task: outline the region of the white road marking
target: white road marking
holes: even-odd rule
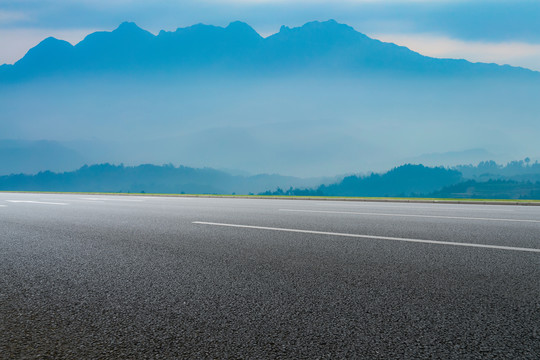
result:
[[[0,207],[7,207],[7,205],[0,205]]]
[[[35,201],[25,200],[6,200],[7,202],[14,203],[24,203],[37,204],[56,205],[69,205],[66,203],[48,202]]]
[[[82,200],[101,201],[115,201],[134,202],[143,202],[143,200],[139,199],[122,199],[104,198],[79,198]]]
[[[516,222],[535,223],[540,223],[540,220],[520,219],[491,218],[471,217],[455,216],[433,215],[405,214],[393,213],[379,213],[357,212],[338,211],[316,210],[290,209],[279,209],[279,211],[290,212],[322,213],[331,214],[341,214],[356,215],[379,216],[402,217],[432,218],[452,219],[465,220],[492,221]]]
[[[334,236],[382,240],[407,242],[428,244],[470,247],[494,249],[502,250],[540,253],[540,249],[492,245],[456,242],[440,241],[417,239],[368,235],[330,232],[307,230],[283,228],[258,226],[245,225],[221,223],[195,221],[194,224],[213,226],[254,229],[287,232]]]
[[[413,210],[418,209],[424,209],[444,211],[456,210],[465,211],[482,211],[515,212],[515,209],[504,209],[482,208],[474,208],[472,204],[467,207],[442,207],[441,204],[434,203],[434,206],[418,206],[413,203],[407,203],[408,205],[389,205],[371,204],[373,203],[365,204],[338,204],[332,203],[326,204],[321,202],[315,204],[322,206],[346,207],[359,208],[369,208],[373,207],[388,208],[392,208],[409,209]]]

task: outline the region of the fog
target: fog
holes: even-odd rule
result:
[[[236,169],[254,173],[276,173],[304,177],[386,170],[409,159],[432,153],[463,152],[465,162],[468,149],[480,149],[494,156],[489,160],[506,161],[527,156],[537,158],[540,153],[540,144],[537,140],[540,129],[540,83],[537,79],[421,77],[401,77],[307,73],[272,75],[214,75],[209,72],[192,74],[166,74],[147,76],[104,75],[97,77],[43,78],[0,87],[0,139],[55,141],[76,152],[88,163],[106,162],[132,164],[148,163]]]

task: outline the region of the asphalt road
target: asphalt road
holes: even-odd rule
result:
[[[380,203],[323,201],[108,196],[1,193],[0,204],[0,357],[5,359],[164,358],[325,358],[408,359],[419,358],[492,359],[540,359],[540,207],[528,206]]]

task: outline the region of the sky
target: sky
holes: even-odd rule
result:
[[[309,0],[132,0],[0,0],[0,64],[16,62],[32,47],[48,36],[53,36],[75,44],[92,32],[100,30],[112,30],[124,21],[133,21],[143,28],[157,34],[161,29],[170,30],[199,23],[226,26],[229,22],[239,20],[249,24],[264,37],[279,31],[280,25],[299,26],[309,21],[331,19],[353,26],[356,30],[378,39],[399,44],[428,56],[451,58],[462,58],[477,62],[489,62],[526,67],[540,72],[540,0],[337,0],[331,1]]]

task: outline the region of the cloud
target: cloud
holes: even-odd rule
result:
[[[21,11],[17,11],[1,10],[0,8],[0,25],[3,25],[17,22],[29,20],[30,19],[29,15]]]
[[[427,56],[442,58],[451,58],[466,59],[473,62],[482,62],[525,67],[534,70],[540,71],[540,44],[535,44],[520,42],[491,42],[469,41],[460,40],[433,34],[370,34],[371,37],[387,42],[392,42],[406,47]]]
[[[17,13],[32,17],[31,24],[25,25],[41,28],[112,27],[125,20],[132,20],[151,30],[167,29],[202,22],[222,25],[233,20],[244,20],[256,28],[261,26],[278,28],[282,25],[296,25],[313,20],[325,20],[331,18],[350,24],[365,32],[413,32],[438,33],[450,37],[470,40],[540,42],[540,0],[478,0],[474,1],[454,0],[340,0],[333,1],[309,0],[158,0],[151,1],[133,0],[0,0],[0,11]],[[21,27],[22,18],[15,22],[16,17],[10,16],[10,26]],[[393,26],[400,24],[404,27],[387,28],[389,24]],[[0,21],[0,27],[7,26]]]

